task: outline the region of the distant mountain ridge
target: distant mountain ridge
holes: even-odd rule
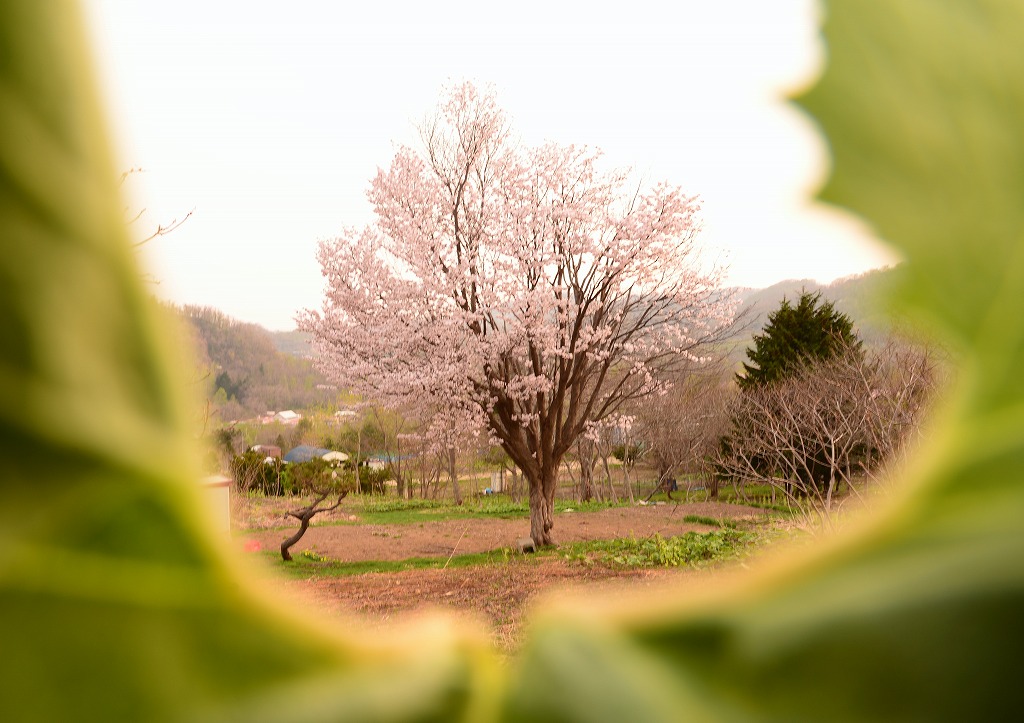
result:
[[[802,291],[821,292],[823,297],[833,302],[838,310],[849,315],[854,321],[858,331],[863,337],[875,338],[887,332],[890,324],[888,312],[880,307],[875,300],[879,291],[892,279],[892,269],[884,268],[842,278],[827,284],[822,284],[812,279],[798,279],[784,280],[765,288],[737,287],[733,289],[741,303],[741,309],[746,311],[750,324],[751,334],[759,332],[766,322],[768,314],[779,306],[783,298],[798,299]],[[277,350],[298,357],[311,359],[313,355],[310,334],[297,330],[268,332]]]
[[[889,311],[882,306],[878,300],[883,290],[893,282],[894,269],[884,268],[840,279],[827,284],[822,284],[810,279],[796,279],[782,281],[762,289],[740,288],[735,290],[741,303],[741,312],[745,314],[745,328],[738,341],[744,347],[748,345],[754,334],[759,333],[767,322],[768,315],[780,306],[783,299],[796,300],[804,292],[820,292],[823,298],[832,302],[837,310],[848,315],[854,323],[855,332],[868,344],[879,342],[893,329],[893,319]]]

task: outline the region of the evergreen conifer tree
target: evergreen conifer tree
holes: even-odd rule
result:
[[[784,298],[779,308],[770,314],[762,333],[753,336],[753,347],[745,351],[750,363],[743,362],[743,374],[736,374],[740,389],[764,385],[785,377],[808,360],[828,360],[845,351],[862,354],[862,343],[854,331],[852,321],[847,315],[836,310],[831,301],[821,299],[821,294],[804,291],[795,305]]]

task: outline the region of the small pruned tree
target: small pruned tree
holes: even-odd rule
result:
[[[743,362],[743,373],[736,376],[741,391],[765,385],[781,379],[814,361],[828,360],[836,356],[861,353],[862,345],[853,328],[853,322],[847,315],[837,311],[831,301],[822,300],[820,292],[812,293],[804,291],[795,305],[784,298],[778,309],[769,314],[768,321],[761,333],[753,336],[753,347],[745,351],[750,363]]]
[[[451,91],[433,119],[421,126],[422,149],[400,148],[388,169],[381,169],[368,192],[377,214],[377,225],[323,243],[318,256],[327,282],[323,310],[305,312],[299,326],[313,335],[320,366],[332,379],[370,399],[401,407],[425,399],[465,417],[460,428],[486,428],[522,472],[529,485],[531,537],[538,546],[553,544],[554,501],[562,459],[583,434],[636,400],[660,391],[662,374],[700,359],[706,346],[721,337],[733,316],[732,298],[721,290],[722,270],[702,261],[697,243],[699,202],[667,183],[646,187],[631,181],[629,172],[601,170],[598,153],[586,148],[548,144],[530,149],[515,141],[494,98],[465,83]]]
[[[295,533],[281,543],[281,553],[283,561],[292,561],[289,549],[303,537],[313,517],[319,513],[331,511],[338,508],[342,501],[355,486],[355,478],[353,472],[339,464],[326,461],[321,458],[315,458],[308,461],[289,465],[289,470],[293,483],[300,493],[312,497],[312,502],[298,509],[287,511],[285,515],[299,520],[300,527]],[[333,503],[325,503],[329,498],[333,499]]]

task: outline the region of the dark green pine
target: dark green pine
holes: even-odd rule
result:
[[[769,314],[768,321],[761,333],[753,337],[753,347],[745,350],[750,363],[743,362],[743,373],[736,376],[741,389],[764,385],[785,377],[807,360],[828,360],[848,349],[860,354],[862,344],[853,329],[853,323],[847,315],[837,311],[831,301],[821,299],[821,294],[803,291],[795,306],[784,298],[777,310]]]

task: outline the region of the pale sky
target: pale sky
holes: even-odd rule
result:
[[[84,0],[94,35],[121,168],[143,168],[127,184],[132,209],[146,209],[136,227],[140,235],[193,209],[194,215],[178,230],[147,245],[143,259],[158,282],[155,293],[174,302],[215,306],[233,317],[281,330],[294,328],[294,315],[302,308],[320,306],[323,285],[315,255],[318,241],[373,220],[366,190],[377,169],[389,165],[396,143],[416,144],[416,124],[435,108],[444,85],[465,80],[491,86],[525,144],[549,140],[601,148],[614,166],[630,166],[649,181],[667,180],[703,198],[703,242],[711,256],[728,261],[731,284],[760,287],[788,278],[811,278],[824,282],[896,261],[856,220],[807,199],[826,177],[827,150],[808,119],[781,99],[812,81],[822,64],[814,0],[681,0],[666,2],[460,2],[366,2],[359,6],[330,1]]]

